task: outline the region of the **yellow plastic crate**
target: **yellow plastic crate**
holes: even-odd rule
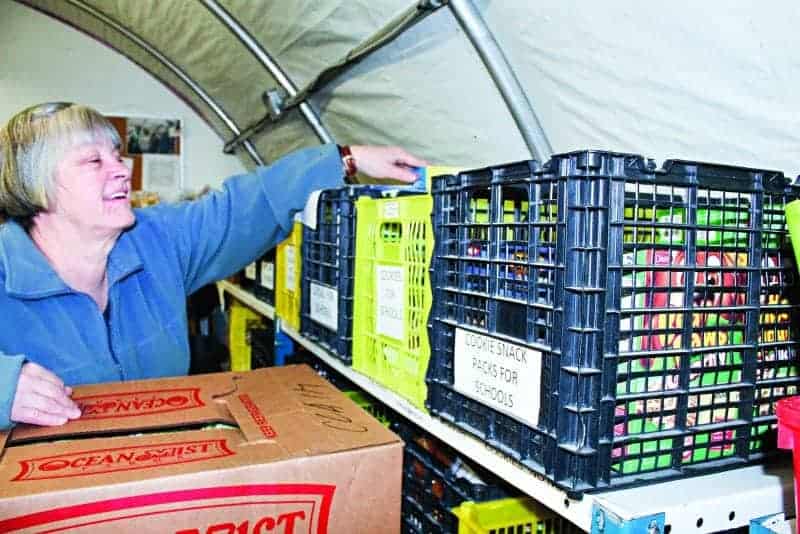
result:
[[[230,304],[228,336],[230,359],[230,371],[247,371],[252,369],[252,348],[247,335],[249,329],[263,324],[263,317],[249,308],[235,301]]]
[[[430,353],[427,325],[432,299],[429,267],[433,249],[433,232],[431,222],[432,199],[430,195],[421,194],[394,198],[375,199],[361,196],[357,202],[353,334],[353,368],[372,377],[378,382],[401,395],[423,410],[427,394],[425,379]]]
[[[535,534],[540,533],[576,534],[582,531],[568,521],[532,499],[526,497],[502,499],[480,503],[470,502],[465,502],[452,510],[459,520],[458,534],[491,534],[503,532],[511,533],[522,532]]]
[[[302,223],[295,222],[292,231],[286,239],[276,247],[276,256],[275,265],[276,275],[275,298],[275,313],[284,323],[296,330],[300,329],[302,257]]]

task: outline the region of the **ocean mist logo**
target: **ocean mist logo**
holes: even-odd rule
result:
[[[229,456],[235,454],[228,446],[225,439],[204,440],[131,446],[115,448],[89,450],[53,456],[20,460],[20,472],[11,480],[15,482],[98,475],[112,472],[138,470],[207,460]]]
[[[200,388],[177,388],[147,391],[125,392],[72,397],[82,411],[81,419],[103,419],[147,415],[186,410],[206,406],[200,397]]]

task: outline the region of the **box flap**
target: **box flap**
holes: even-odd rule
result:
[[[235,393],[217,399],[225,402],[230,413],[249,442],[253,444],[273,440],[284,450],[287,456],[310,455],[362,447],[399,440],[396,436],[309,367],[305,365],[290,365],[240,373],[234,380],[237,385]]]
[[[235,373],[221,373],[206,375],[88,385],[74,387],[72,398],[82,411],[81,417],[62,426],[48,427],[20,424],[13,429],[10,439],[11,443],[84,434],[130,432],[213,422],[225,422],[233,424],[233,420],[227,410],[216,399],[236,390]]]

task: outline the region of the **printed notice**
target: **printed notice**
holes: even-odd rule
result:
[[[498,339],[456,328],[455,333],[454,368],[455,375],[454,388],[459,392],[488,406],[511,416],[531,426],[538,425],[540,399],[541,352],[526,347],[517,345]]]
[[[256,278],[256,264],[255,262],[246,266],[245,271],[245,277],[250,280],[255,280]]]
[[[310,296],[309,300],[310,306],[310,315],[313,320],[321,324],[334,332],[338,331],[338,294],[337,290],[318,284],[310,283]]]
[[[384,203],[383,212],[383,217],[386,219],[395,219],[399,218],[399,203],[396,201],[389,201]]]
[[[261,277],[260,282],[262,286],[270,290],[274,290],[274,263],[270,262],[261,262]]]
[[[403,267],[376,265],[376,293],[375,297],[376,333],[402,341],[404,337],[405,295],[405,271]]]
[[[286,284],[285,288],[294,293],[296,288],[296,276],[295,267],[296,263],[295,258],[296,250],[294,245],[287,245],[285,249],[285,257],[286,263],[285,272]]]

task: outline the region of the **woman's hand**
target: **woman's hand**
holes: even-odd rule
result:
[[[412,155],[398,147],[384,146],[352,145],[350,149],[359,172],[374,178],[386,178],[408,183],[413,183],[418,178],[411,168],[427,166],[427,162]]]
[[[80,409],[70,397],[72,393],[72,388],[65,386],[62,380],[52,372],[33,362],[29,362],[22,365],[10,416],[11,421],[46,426],[62,425],[70,419],[78,419],[81,414]]]

